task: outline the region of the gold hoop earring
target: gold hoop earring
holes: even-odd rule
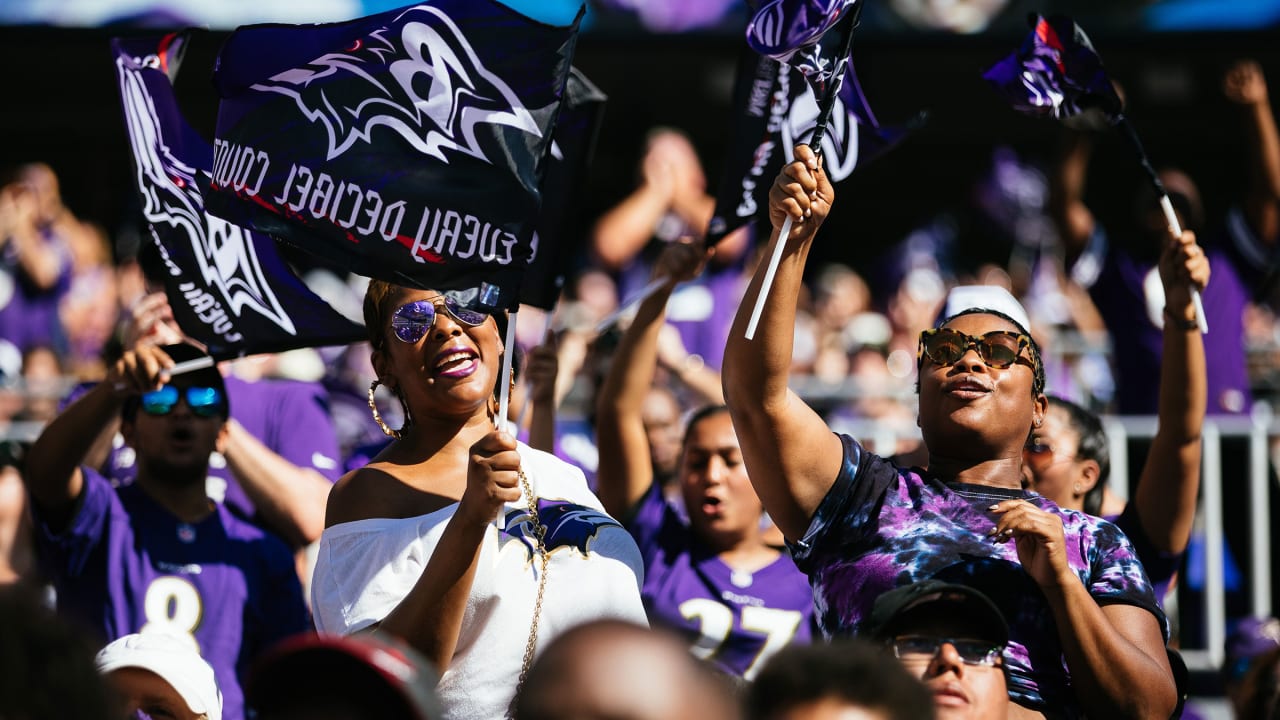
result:
[[[368,404],[372,414],[373,418],[386,436],[399,440],[401,437],[401,432],[391,428],[385,422],[378,411],[375,400],[375,390],[381,383],[381,379],[375,379],[368,388]]]

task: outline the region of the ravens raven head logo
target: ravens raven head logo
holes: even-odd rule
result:
[[[549,553],[561,547],[575,548],[584,556],[590,551],[592,542],[600,531],[606,527],[623,528],[616,520],[600,511],[592,508],[559,500],[549,500],[538,498],[538,516],[546,531],[544,542]],[[522,540],[529,545],[531,556],[536,549],[536,538],[533,527],[532,518],[527,509],[522,508],[507,511],[505,533]]]
[[[837,93],[822,145],[824,167],[832,182],[842,181],[852,173],[859,160],[859,123],[847,107],[845,98]],[[790,107],[787,119],[781,126],[782,147],[788,151],[804,138],[810,137],[817,124],[819,108],[814,94],[807,84],[793,77],[790,82],[801,82],[803,91],[796,95]]]
[[[416,6],[405,11],[389,26],[357,40],[346,51],[326,53],[303,66],[278,73],[252,89],[291,96],[309,121],[323,125],[328,133],[327,160],[335,159],[359,141],[370,142],[374,128],[381,127],[400,134],[413,148],[448,164],[451,151],[491,164],[475,134],[481,124],[508,126],[541,137],[542,131],[512,89],[500,78],[485,67],[460,29],[445,13],[431,6]]]
[[[170,254],[193,257],[205,285],[218,294],[237,319],[251,310],[293,335],[296,328],[265,277],[253,239],[247,230],[206,214],[198,185],[197,173],[211,170],[183,159],[184,134],[194,135],[178,114],[169,81],[148,83],[146,73],[161,73],[161,64],[153,56],[141,58],[116,58],[121,94],[144,215],[157,242]],[[157,109],[158,102],[171,107],[171,112],[161,114]]]

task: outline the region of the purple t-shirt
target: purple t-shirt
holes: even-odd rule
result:
[[[627,526],[640,547],[645,570],[641,596],[651,624],[670,628],[688,639],[693,654],[716,663],[726,672],[751,680],[771,654],[791,643],[809,643],[812,635],[813,595],[805,577],[785,554],[771,564],[752,573],[734,571],[713,552],[701,546],[675,510],[664,501],[658,485],[654,484],[639,502]]]
[[[1166,553],[1155,548],[1142,526],[1135,503],[1129,502],[1120,515],[1104,516],[1104,519],[1112,523],[1121,530],[1130,541],[1138,558],[1142,563],[1152,584],[1154,597],[1162,606],[1183,558],[1183,553]]]
[[[11,241],[0,248],[0,337],[13,343],[22,353],[40,344],[63,350],[65,339],[58,313],[59,302],[69,289],[71,282],[70,262],[64,242],[58,237],[46,232],[41,232],[41,252],[58,254],[62,256],[62,270],[54,286],[48,289],[37,288],[22,269],[19,263],[15,244]]]
[[[1023,499],[1063,519],[1069,565],[1099,605],[1126,604],[1148,609],[1159,621],[1167,639],[1168,628],[1145,573],[1128,540],[1114,525],[1083,513],[1061,509],[1051,501],[1026,491],[953,483],[922,477],[919,470],[898,468],[885,459],[867,452],[852,438],[841,435],[846,455],[836,481],[817,509],[804,538],[792,546],[796,562],[812,582],[819,626],[827,636],[861,635],[875,599],[888,590],[930,578],[974,587],[992,599],[1009,624],[1010,640],[1005,656],[1011,698],[1034,709],[1059,708],[1070,718],[1080,715],[1051,610],[1035,581],[1021,567],[1014,542],[993,543],[987,534],[996,522],[988,507],[1006,499]]]
[[[194,638],[201,654],[213,668],[224,697],[223,717],[228,720],[244,718],[241,681],[260,652],[283,638],[310,628],[292,553],[279,539],[240,519],[221,507],[196,525],[182,522],[135,485],[115,490],[98,472],[82,467],[85,483],[78,511],[66,529],[56,534],[36,511],[41,556],[56,587],[59,610],[86,623],[108,641],[130,633],[157,630]]]
[[[318,383],[271,379],[249,382],[233,376],[224,377],[233,418],[263,444],[286,460],[302,468],[313,468],[330,481],[336,481],[342,470],[336,434],[328,410],[327,391]],[[215,454],[211,459],[208,473],[210,498],[230,508],[241,517],[259,522],[254,505],[244,490],[234,478],[224,458]],[[107,460],[106,473],[117,485],[130,485],[136,476],[136,457],[130,448],[116,447]]]
[[[1090,253],[1105,253],[1095,282],[1086,285],[1118,348],[1114,354],[1118,412],[1127,415],[1152,415],[1158,413],[1159,383],[1162,349],[1162,329],[1153,322],[1152,315],[1159,317],[1163,306],[1149,307],[1147,288],[1160,288],[1154,262],[1142,261],[1119,249],[1105,250],[1106,240],[1098,231],[1091,243]],[[1208,413],[1249,413],[1252,400],[1248,376],[1242,313],[1250,296],[1231,258],[1218,244],[1209,244],[1204,247],[1212,268],[1212,278],[1201,294],[1210,333],[1206,338],[1205,351],[1208,385]]]

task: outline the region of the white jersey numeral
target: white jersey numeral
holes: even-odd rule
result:
[[[196,588],[188,581],[182,578],[173,576],[163,576],[154,580],[147,589],[144,601],[144,611],[147,621],[140,632],[163,632],[167,634],[190,639],[194,646],[199,649],[194,633],[201,622],[203,614],[202,600]]]
[[[741,630],[765,635],[765,642],[743,675],[746,680],[753,679],[764,661],[791,642],[803,618],[802,612],[751,606],[743,606],[741,616]],[[698,623],[700,636],[690,649],[695,656],[703,660],[711,659],[724,643],[734,626],[734,615],[729,606],[707,598],[696,598],[685,601],[678,607],[684,619]]]

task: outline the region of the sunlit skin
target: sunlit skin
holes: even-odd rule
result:
[[[964,481],[1020,488],[1022,451],[1035,420],[1044,414],[1048,404],[1043,395],[1033,398],[1034,371],[1028,363],[1019,362],[1003,369],[989,367],[974,348],[969,348],[957,361],[949,365],[939,365],[926,358],[920,370],[919,423],[924,441],[930,452],[930,469],[945,475],[964,468],[971,474]],[[945,326],[972,336],[979,336],[994,330],[1020,332],[1014,324],[995,315],[976,313],[955,318]],[[1025,349],[1021,356],[1029,360],[1029,353]]]
[[[763,507],[750,482],[729,412],[720,412],[703,419],[689,429],[681,461],[680,482],[690,521],[698,535],[719,551],[729,550],[752,538],[758,538]]]
[[[965,665],[952,643],[942,643],[935,657],[911,656],[900,658],[907,670],[920,678],[934,694],[935,709],[938,720],[1004,720],[1014,707],[1009,701],[1004,673],[1000,666]],[[950,616],[945,610],[937,613],[918,613],[912,621],[899,627],[895,635],[918,635],[937,638],[979,639],[987,635],[965,617]]]
[[[123,700],[126,717],[133,717],[138,710],[142,710],[155,720],[199,720],[208,716],[194,713],[173,687],[159,676],[152,672],[138,668],[121,668],[108,673],[109,680]]]
[[[1009,715],[1009,703],[1004,673],[1000,667],[964,664],[952,643],[943,643],[935,657],[930,660],[903,660],[904,667],[919,677],[934,694],[935,709],[938,720],[1003,720]]]
[[[1042,424],[1034,433],[1039,443],[1050,448],[1050,452],[1033,453],[1028,450],[1024,454],[1024,472],[1029,482],[1029,489],[1053,501],[1063,508],[1084,512],[1084,497],[1097,481],[1097,464],[1076,459],[1080,436],[1070,427],[1066,411],[1051,405]]]
[[[391,320],[395,310],[407,303],[419,300],[442,301],[441,292],[402,288],[389,299],[386,305],[383,347],[372,354],[373,365],[380,378],[398,384],[401,393],[410,403],[410,413],[417,426],[427,417],[446,422],[487,422],[487,411],[501,365],[502,345],[496,322],[491,316],[481,326],[471,327],[456,320],[441,305],[437,305],[434,323],[421,339],[412,344],[401,342],[391,329]],[[430,432],[430,428],[414,428],[410,431]]]

